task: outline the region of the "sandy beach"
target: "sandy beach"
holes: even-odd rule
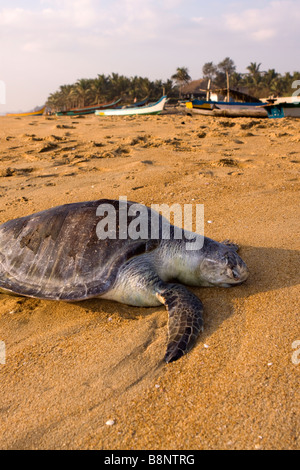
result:
[[[240,245],[240,254],[249,267],[250,275],[245,284],[234,288],[190,288],[204,303],[205,330],[190,353],[174,363],[165,364],[163,360],[167,338],[167,313],[164,307],[139,308],[99,299],[70,303],[47,301],[0,294],[0,339],[6,346],[5,364],[0,364],[0,449],[178,449],[300,449],[299,375],[300,361],[293,360],[293,343],[300,339],[299,316],[299,269],[300,263],[299,220],[300,120],[284,119],[279,120],[173,115],[157,116],[113,117],[0,117],[0,223],[65,203],[122,196],[145,205],[183,203],[204,204],[205,235],[219,241],[229,239]]]

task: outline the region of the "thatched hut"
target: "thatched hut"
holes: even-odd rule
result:
[[[248,90],[246,88],[238,89],[228,88],[230,89],[217,87],[207,79],[200,79],[198,80],[194,80],[188,83],[182,87],[182,99],[186,100],[199,99],[209,100],[216,101],[224,101],[233,100],[241,102],[256,103],[260,103],[260,100],[248,94]]]
[[[200,99],[207,99],[208,97],[209,89],[210,91],[210,95],[215,93],[215,91],[216,87],[207,79],[197,79],[199,80],[195,80],[191,81],[183,86],[181,92],[182,90],[182,98],[186,100],[189,100],[197,98]],[[211,95],[210,98],[211,100]]]

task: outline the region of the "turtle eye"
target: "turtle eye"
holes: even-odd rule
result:
[[[239,277],[239,273],[237,269],[235,268],[232,269],[232,274],[234,278],[234,279],[238,279]]]
[[[236,260],[234,254],[231,252],[227,252],[225,256],[226,264],[226,265],[232,269],[233,268],[236,266]]]

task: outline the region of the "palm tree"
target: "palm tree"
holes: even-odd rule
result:
[[[58,110],[63,106],[62,101],[61,95],[59,91],[58,91],[49,95],[46,105],[54,111]]]
[[[264,85],[269,87],[269,89],[272,82],[272,81],[278,77],[278,73],[274,70],[276,69],[270,69],[264,74],[263,79]]]
[[[218,70],[222,73],[228,73],[229,75],[233,74],[236,70],[236,66],[231,58],[227,57],[225,59],[218,64]]]
[[[229,77],[234,74],[236,70],[236,66],[233,60],[229,57],[227,57],[217,65],[217,70],[215,76],[215,81],[214,79],[215,84],[221,88],[223,88],[227,86],[228,85]]]
[[[251,75],[255,75],[259,73],[261,71],[259,71],[261,64],[262,63],[251,62],[249,66],[248,65],[247,69]]]
[[[63,107],[66,108],[66,109],[74,106],[76,98],[74,85],[61,85],[60,88],[59,93],[60,91],[61,100],[63,103]]]
[[[130,78],[130,87],[128,91],[131,101],[135,99],[139,100],[149,96],[151,89],[151,83],[149,79],[136,76]]]
[[[120,75],[116,73],[112,73],[111,76],[108,77],[109,83],[110,94],[110,98],[121,97],[125,98],[124,97],[129,94],[130,94],[130,79],[122,75]]]
[[[259,83],[261,78],[260,72],[259,68],[260,70],[261,63],[251,62],[247,69],[249,72],[250,77],[254,86],[258,86]]]
[[[90,79],[78,79],[75,85],[75,93],[77,97],[79,100],[80,105],[78,106],[83,107],[86,105],[91,92],[92,80]]]
[[[283,95],[284,91],[284,84],[280,76],[273,79],[270,85],[270,89],[272,93],[276,96],[280,96]]]
[[[230,86],[234,88],[238,88],[241,85],[242,81],[242,74],[237,72],[234,72],[230,77]]]
[[[172,93],[173,89],[173,83],[171,79],[166,79],[168,80],[162,83],[164,91],[165,89],[165,94],[168,95]]]
[[[176,69],[176,73],[172,75],[171,79],[174,80],[179,87],[179,96],[181,99],[182,91],[182,86],[187,83],[191,80],[188,70],[186,67],[179,67]]]
[[[211,80],[215,77],[217,70],[217,66],[212,63],[214,62],[208,62],[206,63],[205,63],[202,69],[203,78],[206,78]]]
[[[108,88],[108,80],[106,76],[104,75],[98,75],[98,77],[91,81],[90,92],[90,96],[91,104],[98,104],[102,101],[106,101],[107,100]]]

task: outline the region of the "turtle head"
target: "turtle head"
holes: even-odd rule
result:
[[[213,286],[228,287],[240,284],[246,280],[249,274],[247,266],[237,253],[238,246],[232,245],[226,245],[204,237],[201,244],[201,248],[198,247],[192,250],[186,250],[186,243],[176,242],[174,250],[170,250],[170,244],[163,245],[163,259],[160,254],[156,267],[162,280],[177,280],[184,284],[194,286]]]
[[[202,281],[202,285],[228,287],[240,284],[248,278],[249,272],[247,266],[238,254],[235,249],[219,243],[210,241],[208,248],[202,253],[198,267],[198,275]]]

